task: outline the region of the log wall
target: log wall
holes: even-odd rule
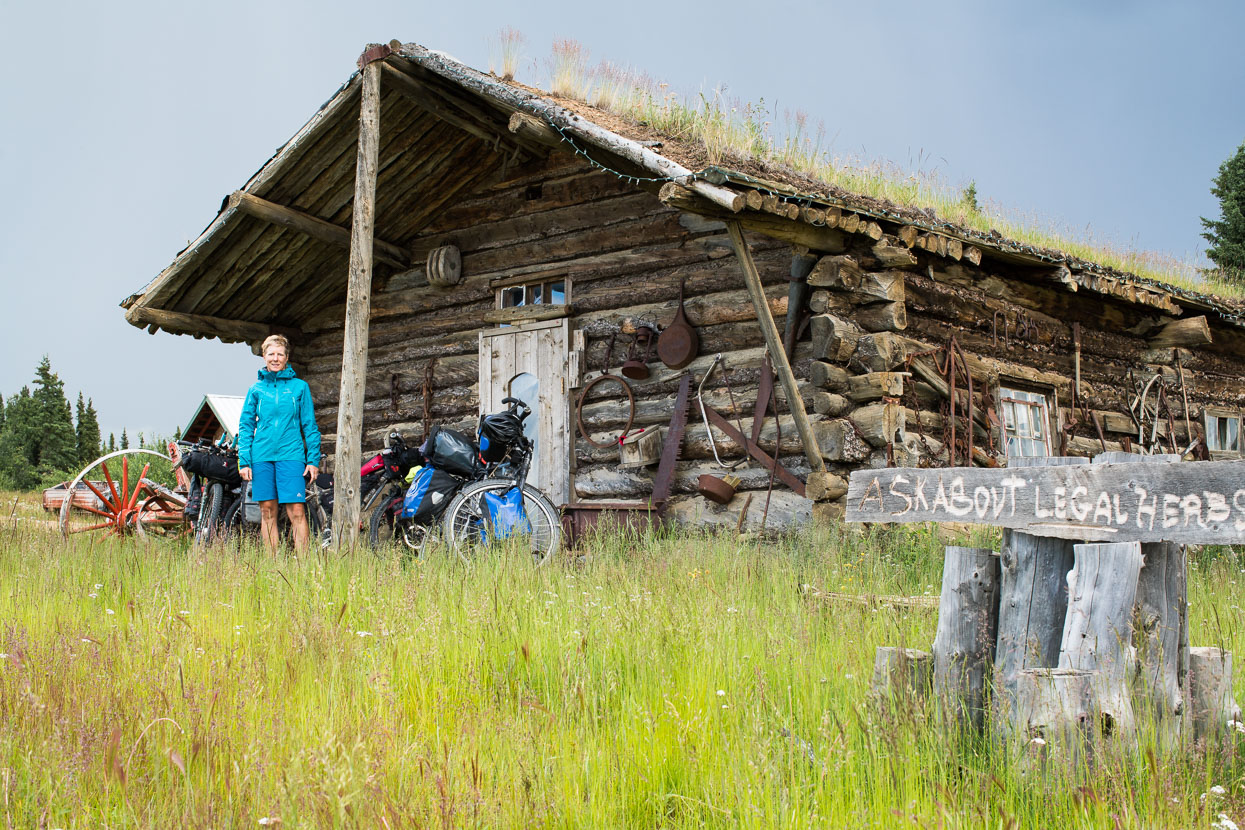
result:
[[[839,513],[846,475],[859,466],[947,464],[939,379],[929,376],[938,354],[909,363],[907,356],[943,347],[953,335],[965,351],[974,382],[976,463],[1002,463],[1000,412],[986,410],[1000,382],[1054,392],[1059,427],[1068,423],[1077,358],[1075,325],[1079,328],[1080,422],[1066,434],[1063,448],[1069,455],[1089,455],[1139,440],[1129,412],[1128,371],[1142,381],[1158,372],[1166,378],[1178,443],[1187,444],[1180,371],[1195,432],[1204,406],[1245,406],[1245,334],[1210,317],[1211,344],[1173,349],[1155,336],[1171,318],[1151,306],[1069,288],[1056,271],[1005,262],[976,250],[927,242],[909,228],[860,222],[855,231],[840,221],[847,249],[822,257],[809,278],[811,322],[795,346],[793,364],[829,475],[808,493],[827,504],[817,507],[777,482],[769,520],[776,526]],[[742,501],[720,509],[695,494],[697,476],[720,474],[693,395],[716,353],[723,354],[733,383],[728,393],[719,370],[706,386],[706,401],[750,434],[764,354],[763,338],[723,224],[667,206],[648,192],[559,152],[540,165],[531,165],[450,205],[413,240],[404,240],[419,262],[432,250],[451,243],[461,250],[463,280],[452,288],[431,287],[422,266],[373,282],[364,419],[364,456],[394,428],[413,440],[422,434],[424,375],[433,362],[432,422],[466,427],[474,422],[478,403],[478,335],[484,314],[495,307],[496,281],[531,274],[534,280],[568,276],[581,372],[568,392],[572,418],[579,387],[602,371],[610,335],[617,333],[612,363],[616,373],[636,325],[666,326],[674,316],[681,281],[686,281],[687,315],[700,337],[686,437],[674,480],[670,512],[682,521],[734,523]],[[327,307],[304,325],[312,341],[294,354],[296,367],[312,386],[327,459],[334,449],[344,306]],[[571,487],[576,500],[643,500],[651,494],[655,467],[622,471],[616,450],[597,450],[576,434]],[[637,427],[668,424],[681,373],[664,368],[653,352],[648,380],[634,382]],[[781,326],[786,314],[790,246],[752,233],[748,236],[772,313]],[[583,423],[597,441],[617,435],[626,416],[615,385],[607,384],[584,403]],[[779,390],[782,464],[803,480],[810,468]],[[753,460],[737,471],[743,491],[756,491],[747,519],[759,519],[770,475]],[[719,454],[727,461],[743,455],[741,447],[715,430]],[[778,432],[771,414],[760,431],[761,447],[773,453]],[[1101,438],[1086,411],[1099,415]],[[1060,451],[1060,432],[1051,433],[1056,454]]]

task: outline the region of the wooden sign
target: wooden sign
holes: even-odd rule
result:
[[[960,522],[996,525],[1037,535],[1084,541],[1139,542],[1167,541],[1184,544],[1237,544],[1245,542],[1245,461],[1216,462],[1112,463],[1072,466],[1001,468],[897,468],[854,471],[850,477],[846,514],[848,522]]]

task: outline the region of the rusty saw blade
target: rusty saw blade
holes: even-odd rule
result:
[[[685,373],[682,378],[667,432],[655,479],[652,498],[654,502],[661,505],[670,497],[676,464],[680,453],[689,408],[691,375]]]

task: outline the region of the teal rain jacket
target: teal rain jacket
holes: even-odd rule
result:
[[[301,461],[318,467],[321,459],[321,436],[315,420],[309,384],[297,377],[293,369],[288,366],[276,374],[264,368],[258,371],[258,380],[247,392],[239,424],[238,439],[239,467],[250,467],[255,461]]]

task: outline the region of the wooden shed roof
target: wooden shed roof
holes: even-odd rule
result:
[[[421,269],[428,251],[416,248],[418,235],[443,208],[507,172],[542,158],[554,146],[572,149],[652,190],[668,203],[709,216],[734,217],[760,231],[798,243],[825,237],[827,215],[853,217],[852,224],[893,234],[907,228],[957,249],[1025,267],[1071,291],[1085,290],[1148,306],[1167,315],[1210,312],[1230,323],[1245,327],[1245,305],[1162,284],[1052,251],[943,222],[928,212],[852,194],[770,170],[764,176],[718,167],[691,171],[673,159],[694,157],[671,142],[658,148],[629,136],[639,135],[618,119],[476,71],[437,51],[395,42],[366,51],[359,61],[383,60],[374,260],[380,273]],[[345,297],[361,83],[357,71],[243,187],[226,198],[213,222],[148,285],[122,302],[128,321],[137,326],[235,341],[258,341],[275,329],[299,338],[301,327],[319,312],[342,302]]]

